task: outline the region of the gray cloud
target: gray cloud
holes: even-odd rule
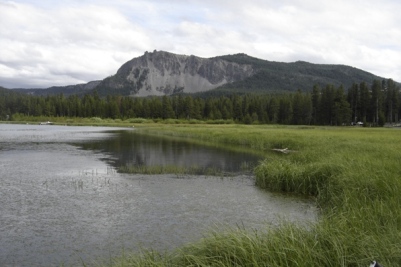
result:
[[[206,57],[243,52],[263,59],[288,62],[302,60],[318,63],[351,65],[384,77],[401,81],[401,18],[398,14],[401,4],[397,1],[319,1],[305,0],[263,1],[259,0],[241,1],[210,0],[174,1],[130,1],[126,0],[106,1],[102,0],[72,1],[19,1],[13,2],[0,0],[0,23],[2,27],[0,34],[0,85],[10,88],[17,87],[43,87],[81,83],[104,78],[115,73],[122,64],[134,57],[142,55],[145,51],[162,50],[183,54],[190,54]]]

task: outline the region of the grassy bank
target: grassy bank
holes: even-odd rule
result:
[[[320,266],[368,266],[370,259],[376,259],[386,266],[401,266],[401,208],[399,204],[401,200],[401,147],[400,143],[401,131],[396,129],[341,127],[343,128],[320,127],[249,126],[237,125],[179,125],[174,127],[167,125],[153,125],[139,129],[149,133],[183,137],[247,147],[266,152],[266,159],[255,169],[257,186],[273,191],[292,192],[316,197],[317,203],[321,210],[321,217],[317,225],[307,228],[284,223],[279,228],[266,228],[266,232],[252,233],[239,229],[233,229],[224,233],[213,233],[203,240],[167,254],[159,254],[155,252],[126,256],[114,260],[114,266]],[[289,154],[272,150],[288,148]]]

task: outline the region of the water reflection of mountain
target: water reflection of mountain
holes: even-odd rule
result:
[[[260,160],[260,157],[247,153],[235,151],[217,147],[208,146],[204,146],[186,141],[169,138],[152,136],[133,132],[123,131],[109,139],[82,144],[78,145],[84,149],[100,151],[111,156],[111,164],[116,167],[127,165],[142,165],[149,166],[172,165],[187,167],[195,166],[203,168],[211,168],[227,172],[239,172],[244,162],[253,164]]]

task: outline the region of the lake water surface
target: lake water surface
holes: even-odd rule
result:
[[[120,255],[124,251],[138,251],[142,248],[152,248],[158,250],[170,250],[189,242],[196,241],[209,231],[218,227],[239,225],[248,229],[261,229],[268,224],[276,224],[281,218],[302,223],[315,221],[317,216],[313,201],[270,193],[254,186],[254,177],[241,172],[243,163],[255,164],[261,159],[253,154],[215,147],[202,146],[175,139],[148,136],[136,133],[134,129],[124,129],[100,127],[74,127],[47,125],[16,125],[0,124],[0,266],[43,266],[76,265],[82,262],[89,263]],[[231,177],[219,177],[187,175],[134,175],[117,173],[116,167],[127,165],[161,165],[198,166],[218,169],[224,172],[237,173]]]

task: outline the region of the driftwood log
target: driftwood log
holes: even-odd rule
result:
[[[285,149],[271,149],[274,151],[280,152],[285,154],[293,152],[296,152],[294,150],[290,150],[287,148],[283,148]]]

